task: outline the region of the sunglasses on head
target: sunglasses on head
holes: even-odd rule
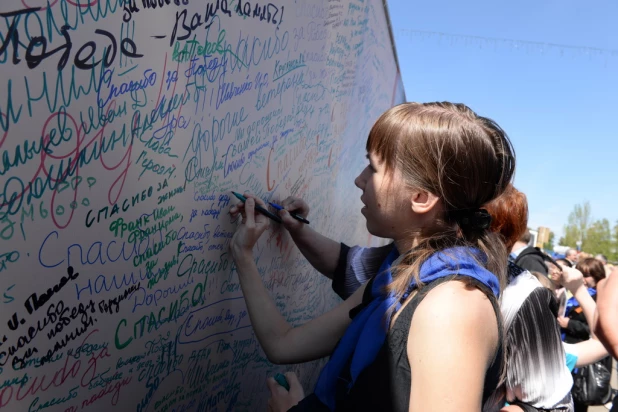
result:
[[[544,261],[552,263],[558,270],[560,273],[561,275],[563,271],[562,269],[562,266],[554,260],[554,259],[547,255],[544,256]]]

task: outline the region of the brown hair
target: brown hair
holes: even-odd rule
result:
[[[597,283],[606,277],[605,269],[603,264],[598,260],[594,258],[590,257],[579,261],[575,268],[582,272],[584,277],[592,277],[595,281]]]
[[[506,248],[510,251],[514,245],[521,237],[523,233],[528,232],[527,228],[528,218],[528,204],[526,196],[511,185],[509,185],[501,196],[488,203],[485,207],[492,216],[490,230],[501,235],[505,244]]]
[[[387,288],[399,298],[403,296],[412,278],[416,278],[420,288],[419,271],[422,263],[435,252],[454,246],[472,246],[481,250],[487,258],[487,262],[479,262],[498,277],[502,288],[506,282],[506,271],[507,251],[502,241],[486,227],[463,225],[457,216],[460,212],[477,210],[503,193],[513,177],[515,164],[515,154],[506,133],[492,120],[479,116],[464,104],[442,103],[406,103],[393,107],[381,116],[370,131],[366,147],[367,151],[379,157],[388,173],[399,170],[407,187],[425,190],[439,197],[443,206],[441,215],[436,220],[434,226],[417,229],[418,245],[406,254],[400,265],[393,269],[394,280]]]

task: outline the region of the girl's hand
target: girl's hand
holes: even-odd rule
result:
[[[303,389],[295,373],[291,372],[286,372],[285,376],[290,387],[289,391],[280,385],[271,376],[267,380],[267,385],[270,391],[271,395],[268,402],[268,412],[284,412],[296,405],[305,397]]]
[[[279,211],[279,216],[281,217],[284,227],[291,233],[299,230],[303,228],[305,224],[293,218],[290,214],[290,211],[304,218],[307,218],[310,209],[307,203],[302,199],[294,197],[289,197],[282,201],[281,206],[283,206],[284,210]]]
[[[238,256],[244,253],[251,253],[254,245],[269,225],[269,218],[254,210],[256,203],[262,207],[266,207],[265,203],[260,199],[250,194],[244,194],[248,201],[230,207],[230,214],[234,219],[240,215],[243,217],[241,223],[234,234],[230,247],[233,256]]]

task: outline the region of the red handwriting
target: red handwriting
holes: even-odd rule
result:
[[[93,353],[88,361],[88,366],[81,378],[80,383],[82,387],[86,387],[94,380],[97,375],[97,361],[104,358],[112,356],[107,352],[107,347],[103,347],[96,356]]]
[[[131,162],[132,144],[132,139],[123,157],[114,165],[108,165],[105,160],[103,151],[101,149],[107,140],[109,146],[109,139],[116,138],[115,133],[110,136],[105,136],[105,123],[97,133],[86,141],[87,136],[84,132],[84,124],[78,125],[74,118],[63,109],[50,115],[44,124],[42,132],[43,140],[43,147],[49,147],[52,137],[56,135],[56,129],[47,130],[52,120],[56,119],[63,135],[59,139],[65,139],[64,133],[70,133],[67,140],[73,140],[71,134],[76,133],[75,148],[67,153],[58,155],[50,150],[41,150],[39,165],[29,184],[19,193],[15,193],[11,196],[9,201],[5,201],[0,207],[4,207],[18,200],[28,192],[33,195],[32,190],[38,187],[37,178],[43,179],[43,175],[51,182],[57,184],[66,180],[73,173],[77,179],[79,175],[80,165],[85,159],[98,156],[98,160],[106,170],[112,171],[120,168],[120,173],[110,186],[108,193],[108,201],[110,205],[116,203],[122,192]],[[56,217],[55,200],[58,191],[54,190],[51,201],[51,214],[54,224],[60,229],[66,228],[70,223],[76,210],[72,207],[65,224],[60,223]],[[54,178],[50,174],[46,160],[50,159],[62,161],[68,158],[69,165]],[[106,113],[107,117],[116,107],[116,101],[114,100],[109,103]],[[87,155],[84,151],[96,142],[100,147],[92,148],[92,154]],[[76,203],[79,185],[73,191],[73,201]],[[2,144],[7,135],[2,138]],[[124,127],[121,137],[124,133]]]
[[[291,246],[290,238],[283,233],[283,231],[278,231],[276,238],[276,244],[279,249],[280,254],[282,255],[283,261],[288,261],[289,258],[293,249]]]
[[[7,130],[4,133],[2,137],[1,139],[0,137],[0,149],[4,143],[7,137],[9,128],[7,126]],[[9,119],[7,115],[3,113],[0,113],[0,116],[3,116],[5,120],[5,121],[8,126]]]
[[[275,180],[273,178],[272,182],[272,186],[271,184],[270,175],[270,163],[271,155],[274,150],[274,145],[273,145],[270,150],[269,152],[267,164],[266,175],[267,185],[268,191],[272,191],[274,188],[275,184]]]
[[[6,407],[14,398],[18,401],[21,401],[29,395],[35,395],[40,392],[46,392],[52,387],[60,387],[70,378],[75,378],[79,373],[82,366],[82,361],[71,356],[67,356],[63,366],[56,371],[52,379],[46,382],[47,374],[29,379],[27,384],[18,386],[16,390],[11,386],[5,387],[0,393],[0,409]],[[80,382],[82,387],[88,386],[96,375],[98,360],[109,357],[106,346],[96,353],[93,353],[87,363],[87,367],[81,377]],[[96,328],[85,337],[80,346],[84,345],[89,337],[99,331]]]
[[[83,4],[80,2],[76,2],[73,0],[64,0],[69,4],[78,7],[82,8],[95,6],[98,2],[98,0],[91,0],[93,1],[87,4]],[[54,6],[56,3],[57,5],[58,0],[53,0],[48,6],[44,7],[40,7],[40,11],[43,11]],[[23,3],[24,7],[29,8],[34,7],[29,5],[26,1],[27,0],[22,0],[22,5]],[[46,3],[45,1],[41,1],[42,3]]]
[[[24,7],[29,8],[35,7],[40,8],[40,11],[43,11],[54,6],[58,1],[59,0],[53,0],[48,6],[44,7],[36,6],[32,6],[28,4],[27,4],[26,0],[22,0],[22,5],[23,3]],[[41,1],[41,3],[48,3],[45,1]]]
[[[161,82],[159,91],[155,107],[158,107],[160,101],[161,93],[165,79],[166,70],[167,56],[167,52],[166,52],[164,60],[164,66],[161,78]]]
[[[81,7],[79,8],[86,7],[91,7],[97,4],[98,2],[98,0],[91,0],[93,1],[87,4],[82,4],[79,2],[77,2],[77,3],[72,0],[66,0],[66,2],[74,6]]]

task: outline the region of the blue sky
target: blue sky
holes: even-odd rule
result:
[[[388,0],[389,7],[407,99],[411,101],[452,101],[465,103],[478,113],[494,119],[506,130],[514,145],[517,156],[516,187],[527,195],[530,209],[529,227],[548,226],[559,236],[573,206],[586,200],[590,202],[593,218],[608,218],[613,226],[618,219],[618,50],[618,4],[615,0],[591,1],[556,0],[542,1],[522,0],[515,2],[489,0],[443,1]],[[595,53],[582,49],[534,46],[507,42],[443,36],[427,32],[506,39],[615,50]],[[404,28],[427,33],[409,35]]]

